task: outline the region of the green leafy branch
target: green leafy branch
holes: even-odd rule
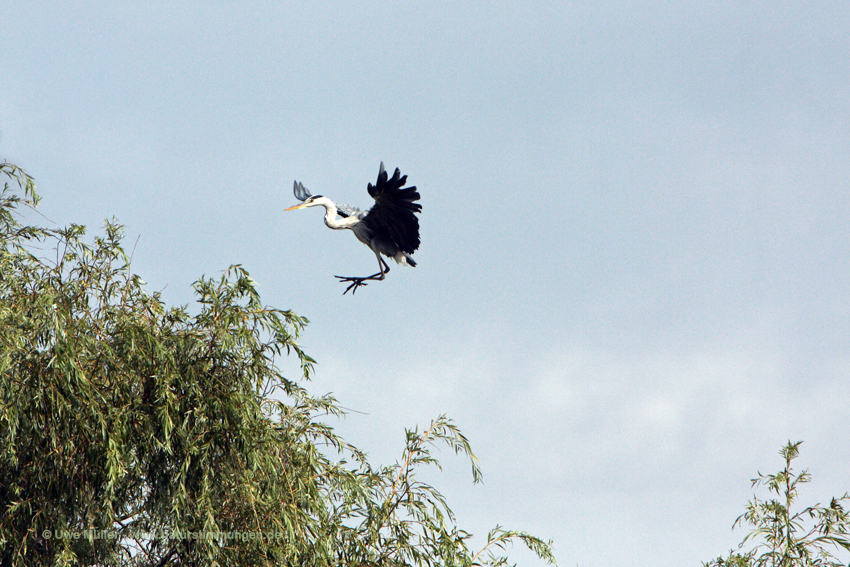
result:
[[[850,498],[850,494],[831,499],[828,507],[817,504],[792,512],[792,506],[798,498],[800,485],[810,482],[811,476],[806,469],[796,474],[791,465],[799,455],[800,442],[789,442],[779,451],[785,462],[785,468],[776,474],[759,476],[751,481],[753,487],[764,487],[777,497],[765,500],[755,497],[748,503],[746,512],[737,518],[732,527],[748,525],[752,528],[739,547],[739,551],[749,542],[756,542],[755,546],[747,552],[732,552],[727,559],[719,558],[703,565],[710,567],[839,567],[846,565],[833,553],[838,550],[850,551],[850,517],[843,507]]]

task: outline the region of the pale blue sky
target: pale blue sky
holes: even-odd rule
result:
[[[460,525],[482,536],[497,523],[553,539],[560,565],[696,565],[726,551],[745,535],[729,529],[751,495],[750,477],[779,469],[778,448],[788,440],[804,440],[800,462],[815,476],[803,502],[823,501],[849,490],[850,295],[850,4],[835,2],[541,2],[437,3],[85,2],[4,2],[0,24],[0,158],[25,167],[41,187],[43,214],[57,224],[86,223],[94,234],[110,216],[126,225],[135,270],[171,303],[192,302],[191,282],[241,262],[259,284],[265,302],[312,319],[302,344],[320,362],[311,392],[334,392],[343,405],[359,411],[336,425],[347,439],[386,464],[402,449],[404,431],[447,412],[470,438],[483,464],[485,484],[473,487],[467,465],[444,450],[445,473],[431,477],[455,505]],[[374,256],[350,234],[327,230],[317,210],[288,212],[293,178],[331,199],[366,208],[372,203],[366,191],[383,159],[389,170],[400,167],[422,194],[422,243],[415,270],[394,266],[387,279],[345,297],[333,274],[364,275],[374,272]]]

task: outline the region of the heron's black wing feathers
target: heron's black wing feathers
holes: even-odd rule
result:
[[[404,187],[408,176],[401,176],[399,169],[396,169],[392,178],[389,178],[381,163],[381,168],[375,185],[368,183],[368,192],[375,199],[376,203],[369,211],[364,220],[367,225],[378,237],[392,241],[400,251],[411,254],[418,249],[420,242],[418,217],[414,214],[421,211],[421,205],[415,202],[421,198],[415,187]]]

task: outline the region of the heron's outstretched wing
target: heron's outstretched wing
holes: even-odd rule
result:
[[[382,161],[380,167],[379,174],[375,185],[368,184],[368,192],[375,199],[376,203],[369,211],[364,219],[368,227],[378,236],[389,239],[403,252],[411,254],[420,246],[419,225],[418,217],[414,214],[421,211],[421,205],[415,202],[421,198],[415,187],[404,187],[408,176],[401,176],[399,169],[396,169],[392,178],[388,178]]]

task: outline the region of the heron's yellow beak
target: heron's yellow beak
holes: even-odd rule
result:
[[[299,204],[288,208],[284,210],[284,212],[297,209],[303,208],[306,206],[303,204]]]

